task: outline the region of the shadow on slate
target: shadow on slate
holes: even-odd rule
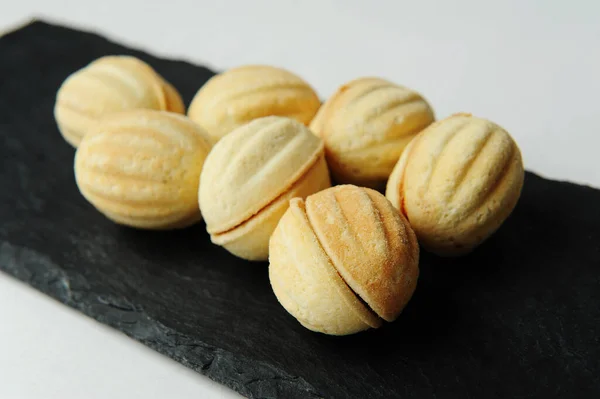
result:
[[[175,232],[147,232],[120,227],[106,220],[82,198],[75,187],[72,164],[74,152],[57,131],[52,115],[55,93],[67,75],[100,56],[111,54],[133,54],[150,63],[181,91],[187,103],[213,72],[184,62],[163,60],[119,45],[98,36],[36,21],[0,39],[0,246],[0,269],[37,289],[250,398],[486,398],[525,397],[529,398],[600,397],[600,191],[588,187],[547,180],[528,172],[522,197],[512,216],[494,236],[468,257],[444,260],[423,252],[418,289],[401,318],[383,328],[347,337],[331,337],[306,331],[279,305],[270,288],[266,264],[249,264],[212,245],[202,225]]]

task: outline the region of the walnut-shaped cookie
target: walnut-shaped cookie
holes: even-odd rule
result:
[[[191,103],[188,112],[188,116],[207,130],[215,142],[236,128],[254,119],[267,116],[282,116],[292,118],[305,125],[309,124],[320,106],[320,100],[311,86],[298,76],[284,69],[263,65],[248,65],[233,68],[213,77],[200,88]]]
[[[305,197],[330,186],[330,178],[325,160],[322,141],[311,133],[304,125],[290,118],[272,116],[257,119],[238,128],[217,142],[206,160],[201,177],[199,199],[200,207],[213,243],[222,246],[237,256],[249,260],[266,260],[268,256],[268,246],[269,238],[293,197]]]
[[[209,138],[201,127],[182,115],[163,111],[133,110],[113,114],[104,118],[92,128],[82,141],[76,152],[74,169],[77,186],[84,197],[103,214],[116,223],[143,229],[170,229],[188,226],[200,220],[201,216],[198,206],[198,191],[200,174],[206,157],[211,147]]]
[[[524,180],[524,169],[520,150],[508,132],[493,122],[467,114],[457,114],[431,125],[416,137],[406,149],[391,175],[387,185],[386,196],[408,219],[422,245],[427,249],[440,255],[452,256],[468,253],[495,232],[510,214],[519,199]]]
[[[307,197],[305,201],[298,198],[291,199],[289,208],[281,219],[270,240],[269,273],[271,285],[278,300],[286,310],[308,329],[332,335],[346,335],[381,326],[383,320],[390,322],[396,319],[409,301],[416,287],[419,273],[419,247],[414,233],[405,219],[383,195],[371,189],[342,184]]]
[[[106,56],[98,59],[68,76],[58,90],[54,110],[54,116],[60,132],[67,142],[76,147],[94,124],[102,117],[111,113],[134,109],[141,109],[164,110],[177,113],[185,113],[184,105],[180,95],[175,88],[146,63],[132,56]]]
[[[375,188],[383,188],[387,179],[405,147],[416,134],[433,122],[434,113],[427,101],[417,92],[380,78],[360,78],[343,85],[323,105],[309,126],[312,131],[325,141],[327,161],[334,180],[338,183],[346,183]]]

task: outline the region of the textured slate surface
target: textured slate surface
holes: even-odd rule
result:
[[[572,397],[585,398],[600,397],[600,191],[572,184],[550,181],[528,173],[522,198],[515,212],[497,234],[470,256],[448,261],[423,253],[420,279],[415,296],[399,320],[379,330],[339,339],[306,331],[279,306],[269,286],[266,264],[248,264],[211,245],[203,224],[182,231],[161,233],[138,231],[114,225],[92,209],[79,194],[74,183],[72,166],[74,150],[61,139],[52,119],[53,96],[63,79],[72,71],[105,54],[131,53],[148,61],[181,91],[187,102],[212,72],[183,62],[162,60],[121,46],[94,35],[37,22],[0,39],[0,269],[93,318],[112,327],[251,398],[475,398],[510,397],[543,398]]]

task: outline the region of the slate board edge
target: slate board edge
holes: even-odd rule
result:
[[[132,303],[126,298],[117,298],[109,296],[102,292],[91,291],[85,279],[80,276],[69,278],[59,265],[55,264],[46,256],[26,248],[19,247],[3,240],[0,244],[0,270],[58,301],[101,323],[109,326],[137,341],[199,373],[207,376],[217,382],[231,388],[244,396],[255,399],[265,399],[271,396],[261,396],[261,392],[296,392],[295,396],[287,396],[291,399],[299,398],[323,398],[314,387],[301,377],[293,376],[278,368],[265,362],[251,360],[244,357],[201,342],[196,338],[186,336],[149,317],[140,307]],[[120,316],[126,314],[126,320],[121,320]],[[170,348],[169,353],[162,348]]]
[[[194,337],[189,337],[179,333],[147,315],[144,310],[132,303],[126,298],[108,297],[106,293],[89,291],[89,285],[81,275],[69,278],[60,266],[50,260],[46,255],[4,241],[0,243],[0,270],[58,301],[105,325],[110,327],[199,373],[207,376],[213,380],[232,389],[246,397],[253,399],[267,399],[275,396],[263,396],[263,392],[286,392],[286,399],[323,398],[312,385],[300,376],[293,376],[272,364],[248,358],[199,341]],[[34,25],[45,25],[101,37],[107,41],[118,45],[122,44],[95,31],[71,27],[36,17],[23,20],[0,33],[0,38],[8,37]],[[180,58],[159,56],[170,61],[184,63],[199,68],[207,68]],[[150,54],[148,50],[126,44],[130,49]],[[127,313],[127,322],[119,322],[119,315]],[[104,308],[104,313],[98,312],[99,306]],[[135,319],[135,323],[131,323],[131,318]],[[168,352],[162,348],[170,348]]]

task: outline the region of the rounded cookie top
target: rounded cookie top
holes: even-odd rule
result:
[[[292,118],[303,124],[308,125],[320,106],[320,101],[317,95],[310,85],[298,76],[284,69],[263,65],[249,65],[231,69],[212,78],[199,90],[190,105],[188,112],[189,117],[205,128],[213,138],[215,142],[236,128],[254,119],[267,116],[284,116]]]
[[[208,233],[221,233],[233,228],[247,220],[286,191],[305,174],[323,152],[323,143],[302,124],[289,118],[272,116],[258,119],[240,127],[216,143],[213,149],[207,158],[201,177],[202,182],[199,194],[200,207],[207,223]]]
[[[177,92],[172,86],[156,73],[152,67],[137,58],[129,56],[106,56],[98,59],[70,75],[62,84],[57,93],[54,113],[59,129],[66,140],[76,147],[92,125],[101,117],[114,112],[140,108],[145,109],[164,110],[183,111],[181,99]]]
[[[354,80],[344,85],[322,106],[310,125],[310,129],[324,140],[330,165],[334,174],[340,182],[362,185],[373,185],[373,181],[385,181],[404,148],[414,135],[434,121],[433,110],[425,99],[415,91],[380,78],[366,77]]]
[[[506,130],[491,121],[466,114],[457,114],[433,124],[419,134],[398,163],[388,185],[388,196],[410,221],[422,242],[428,247],[438,248],[441,252],[467,249],[481,241],[497,228],[513,209],[520,194],[524,176],[524,172],[520,150],[515,142]]]
[[[200,173],[205,159],[210,149],[209,139],[201,128],[184,116],[164,111],[134,110],[110,115],[99,121],[82,141],[76,153],[74,166],[76,182],[83,196],[99,210],[115,221],[137,227],[150,228],[164,228],[188,222],[197,221],[200,217],[197,202],[197,197]]]

